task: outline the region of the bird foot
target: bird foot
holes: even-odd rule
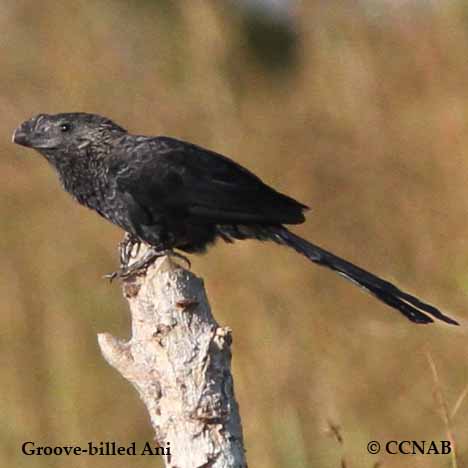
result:
[[[191,268],[191,263],[189,259],[181,254],[170,249],[156,250],[155,248],[151,248],[146,251],[142,258],[130,264],[130,259],[135,257],[139,252],[141,244],[138,240],[136,243],[133,239],[125,239],[121,244],[121,268],[114,272],[105,275],[104,278],[109,280],[111,283],[115,278],[125,279],[138,274],[145,274],[149,266],[158,258],[165,256],[175,257],[184,260],[187,264],[188,268]]]

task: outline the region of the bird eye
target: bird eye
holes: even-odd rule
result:
[[[71,125],[68,123],[63,123],[62,125],[61,123],[60,130],[63,132],[67,132],[71,129]]]

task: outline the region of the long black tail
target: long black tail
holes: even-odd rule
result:
[[[372,294],[386,304],[398,310],[412,322],[426,324],[434,321],[432,317],[453,325],[459,325],[457,321],[445,315],[436,308],[401,290],[394,285],[331,253],[317,246],[294,234],[282,226],[268,228],[271,235],[270,239],[278,243],[289,246],[306,257],[313,262],[331,269]]]

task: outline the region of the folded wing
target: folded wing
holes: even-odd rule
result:
[[[277,191],[264,184],[257,176],[228,158],[197,146],[170,138],[160,137],[147,140],[137,147],[132,163],[133,167],[132,171],[123,171],[116,176],[119,190],[129,193],[143,209],[153,217],[178,215],[198,223],[224,224],[296,224],[304,221],[303,211],[308,207]]]

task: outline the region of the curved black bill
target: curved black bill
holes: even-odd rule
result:
[[[23,129],[23,125],[22,125],[16,129],[13,134],[12,141],[14,143],[25,146],[28,146],[28,132],[27,132]]]

